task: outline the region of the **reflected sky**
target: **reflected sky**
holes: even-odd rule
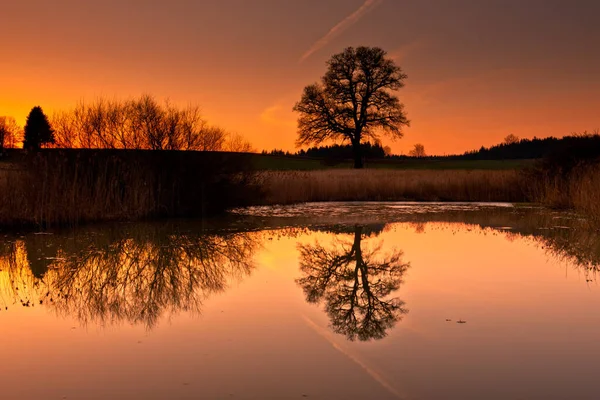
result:
[[[356,223],[361,213],[353,211],[351,221],[340,215],[338,224],[278,219],[237,217],[215,228],[192,223],[127,224],[45,235],[6,236],[0,244],[0,337],[4,346],[0,374],[3,382],[2,399],[70,398],[91,399],[235,398],[446,399],[521,399],[597,399],[595,363],[600,355],[600,291],[596,279],[599,236],[579,226],[584,222],[570,215],[530,210],[493,209],[427,213],[403,221]]]

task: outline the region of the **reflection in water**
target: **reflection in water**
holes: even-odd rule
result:
[[[152,329],[163,314],[184,311],[199,312],[203,301],[211,294],[225,290],[229,280],[247,275],[253,270],[252,255],[258,244],[248,233],[230,233],[206,234],[199,232],[178,232],[169,227],[152,225],[140,225],[132,230],[112,230],[101,235],[90,232],[73,237],[37,235],[28,236],[21,240],[5,243],[0,247],[0,269],[7,269],[8,273],[0,283],[0,301],[26,306],[47,305],[62,315],[75,317],[83,324],[94,322],[102,325],[122,322],[141,323]]]
[[[490,210],[403,214],[402,218],[355,211],[333,223],[318,216],[308,219],[237,218],[224,225],[227,230],[201,229],[202,223],[180,221],[157,224],[122,224],[53,235],[0,236],[0,334],[3,346],[1,399],[68,398],[102,399],[107,398],[372,398],[473,399],[558,398],[597,399],[596,359],[600,358],[598,307],[600,286],[583,281],[583,270],[590,281],[600,265],[600,236],[574,215],[530,209]],[[410,258],[403,262],[402,253],[390,247],[399,242]],[[93,328],[121,324],[117,329],[107,329],[96,335]],[[93,329],[74,329],[73,318]],[[181,312],[172,324],[164,324],[165,317]],[[466,325],[446,322],[445,318],[468,320]],[[562,267],[575,268],[582,274],[563,273]],[[195,320],[188,315],[202,311],[203,318]],[[243,278],[245,283],[235,290],[233,283]],[[382,341],[361,343],[386,336]],[[157,330],[144,333],[143,326]]]
[[[446,223],[454,229],[462,225],[466,230],[473,226],[478,227],[485,231],[490,229],[505,234],[507,239],[524,238],[531,240],[540,247],[555,260],[565,261],[585,273],[590,278],[600,271],[600,235],[597,227],[574,213],[556,212],[543,209],[517,209],[510,212],[503,210],[487,210],[483,212],[470,212],[466,211],[431,215],[426,214],[418,216],[419,224],[426,222]]]
[[[506,234],[507,238],[515,237],[523,237],[531,239],[547,251],[550,256],[570,263],[588,273],[600,272],[600,237],[598,226],[573,212],[554,211],[538,207],[514,207],[505,203],[499,206],[474,203],[439,203],[351,202],[349,203],[312,203],[281,207],[252,207],[234,212],[246,217],[245,224],[257,224],[265,229],[314,226],[315,224],[324,225],[358,224],[363,225],[384,221],[388,224],[399,223],[407,223],[414,228],[415,233],[424,233],[429,223],[436,225],[436,229],[443,223],[453,230],[476,227]]]
[[[303,289],[308,302],[313,303],[324,301],[326,311],[331,321],[331,326],[336,333],[344,334],[349,340],[360,340],[381,339],[387,335],[387,330],[393,327],[408,311],[404,306],[404,302],[397,298],[387,298],[391,293],[399,289],[404,274],[410,265],[402,262],[402,251],[395,251],[383,257],[378,257],[382,245],[369,249],[363,249],[361,245],[363,238],[371,233],[365,227],[356,225],[352,242],[339,242],[332,248],[328,248],[318,243],[311,245],[300,245],[300,269],[304,276],[296,281]],[[374,230],[374,235],[380,234],[380,230]]]
[[[34,234],[0,240],[0,310],[15,305],[29,307],[44,305],[61,315],[74,317],[84,324],[140,323],[151,329],[163,315],[184,311],[199,312],[205,299],[212,294],[224,291],[232,279],[239,279],[250,274],[254,267],[252,257],[263,235],[294,237],[316,230],[337,234],[352,234],[353,241],[337,241],[331,246],[316,244],[299,246],[302,277],[297,280],[309,303],[323,303],[334,330],[352,340],[382,339],[407,311],[402,300],[388,297],[399,288],[409,264],[402,262],[402,252],[396,250],[382,258],[381,246],[367,247],[364,238],[379,236],[385,224],[349,222],[341,215],[338,224],[317,227],[314,220],[287,218],[271,221],[263,216],[227,225],[228,230],[203,231],[193,224],[187,226],[166,224],[132,224],[77,231],[76,235],[50,235]],[[600,269],[600,235],[575,215],[532,209],[486,209],[486,210],[401,214],[401,219],[388,214],[389,220],[407,223],[419,234],[445,226],[453,230],[479,227],[481,233],[491,232],[504,235],[507,239],[526,238],[539,246],[554,259],[565,261],[583,271],[590,282]],[[360,215],[351,209],[353,219]],[[374,221],[372,212],[365,217]],[[265,228],[271,232],[257,233]]]

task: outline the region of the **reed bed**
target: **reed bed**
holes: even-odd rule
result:
[[[262,173],[259,178],[265,194],[263,204],[288,204],[304,202],[329,201],[469,201],[478,202],[521,202],[526,200],[519,171],[510,170],[383,170],[317,170],[313,171],[297,171],[285,172],[267,171]]]
[[[17,227],[32,226],[39,227],[72,226],[87,222],[115,220],[134,220],[152,217],[179,217],[202,216],[217,213],[231,207],[245,205],[245,200],[257,197],[253,192],[257,189],[252,183],[253,174],[245,169],[245,164],[239,157],[233,160],[226,155],[217,153],[89,150],[58,150],[41,152],[19,162],[18,168],[0,169],[0,227]]]
[[[600,223],[600,164],[584,164],[568,170],[560,169],[556,173],[542,167],[523,170],[427,170],[339,169],[304,171],[272,171],[252,172],[250,158],[220,153],[84,150],[39,152],[12,163],[0,163],[0,228],[17,228],[25,226],[48,227],[111,220],[137,220],[150,217],[183,217],[208,215],[238,206],[287,204],[325,201],[407,201],[492,202],[533,202],[555,208],[573,209]]]
[[[552,208],[567,209],[573,209],[582,213],[598,222],[600,221],[600,164],[585,164],[572,169],[566,174],[552,174],[537,171],[533,173],[525,174],[528,184],[528,197],[531,201],[543,204]]]

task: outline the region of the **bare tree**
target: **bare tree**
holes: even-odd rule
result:
[[[0,153],[6,148],[15,148],[20,140],[19,138],[22,134],[21,128],[17,125],[16,120],[12,117],[0,116]]]
[[[409,156],[414,157],[421,158],[426,156],[425,148],[423,144],[418,143],[416,144],[415,144],[413,149],[409,152]]]
[[[226,135],[225,142],[223,148],[224,151],[245,153],[254,152],[254,150],[251,143],[244,139],[244,137],[239,134],[235,133],[230,133]]]
[[[504,139],[503,144],[508,145],[514,144],[519,142],[520,140],[521,139],[517,136],[513,134],[508,134]]]
[[[74,109],[56,113],[53,118],[57,147],[83,148],[134,149],[219,151],[252,152],[252,146],[240,134],[231,134],[220,128],[209,125],[203,117],[198,106],[178,107],[166,100],[162,105],[151,96],[145,95],[139,98],[122,101],[100,98],[90,103],[80,102]]]
[[[403,87],[406,76],[383,49],[372,47],[349,47],[342,52],[333,56],[328,62],[328,69],[320,82],[305,87],[301,100],[294,106],[294,111],[299,112],[297,145],[317,144],[327,140],[348,140],[352,145],[354,153],[354,168],[362,168],[363,164],[360,143],[366,139],[378,140],[380,132],[388,134],[394,139],[403,137],[402,127],[410,124],[405,114],[403,105],[393,93]]]

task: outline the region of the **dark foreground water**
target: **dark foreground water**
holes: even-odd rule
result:
[[[176,221],[101,226],[66,232],[4,236],[0,242],[0,399],[528,399],[600,399],[600,289],[595,275],[600,263],[600,237],[575,215],[503,205],[364,203],[247,209],[216,221]]]

